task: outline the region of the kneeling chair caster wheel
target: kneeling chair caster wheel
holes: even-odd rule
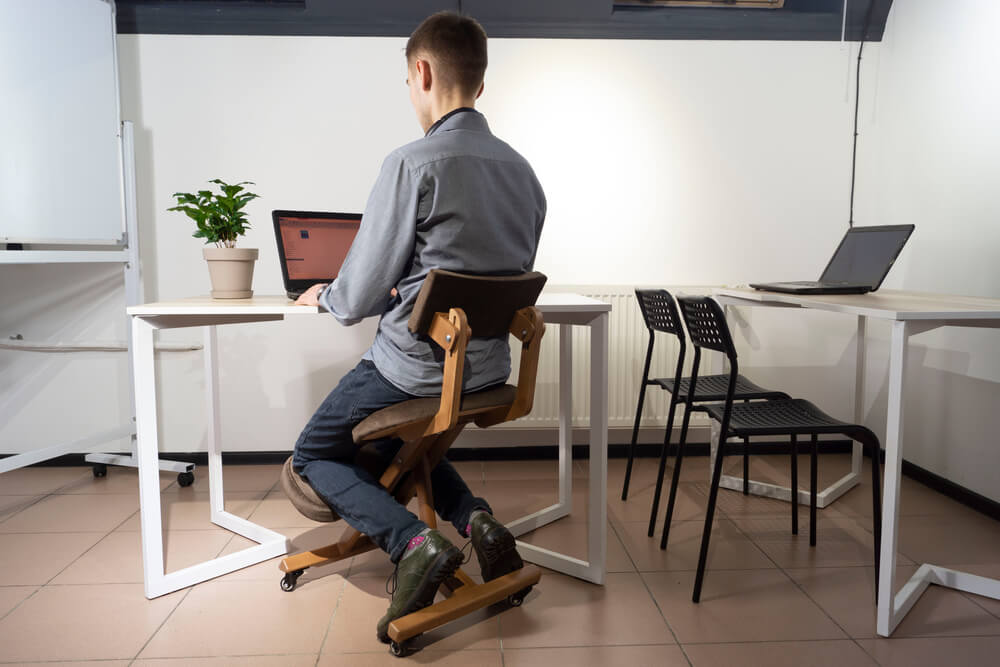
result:
[[[507,597],[507,601],[510,606],[515,607],[521,606],[525,597],[529,594],[533,587],[531,586],[512,594]]]
[[[183,472],[178,474],[177,479],[179,486],[184,487],[188,487],[192,485],[194,481],[194,474],[190,472]]]
[[[390,641],[390,653],[396,657],[405,657],[412,652],[412,640],[406,640],[402,642]]]
[[[296,586],[298,578],[303,574],[304,570],[301,569],[286,573],[281,579],[280,584],[281,589],[286,592],[290,592],[294,590]]]
[[[106,477],[107,473],[107,468],[106,464],[101,463],[93,464],[92,470],[94,478],[101,478]]]

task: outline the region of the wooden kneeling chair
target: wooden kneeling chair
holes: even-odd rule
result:
[[[373,474],[403,506],[417,495],[419,518],[431,528],[437,528],[431,485],[431,472],[468,422],[485,427],[519,418],[532,410],[540,344],[545,329],[542,316],[534,304],[547,277],[536,272],[500,277],[472,276],[434,269],[426,276],[407,327],[411,332],[429,337],[445,352],[441,398],[420,398],[403,402],[373,413],[352,430],[353,441],[361,447],[356,462],[372,471],[373,459],[364,443],[387,438],[400,438],[404,443],[388,467]],[[517,607],[540,577],[539,568],[528,565],[521,569],[479,585],[460,569],[441,586],[447,599],[391,621],[388,631],[393,654],[405,654],[404,642],[420,634],[489,605],[505,600]],[[499,337],[513,334],[522,344],[517,386],[506,385],[465,395],[461,393],[466,345],[474,331],[477,337]],[[280,564],[282,590],[291,591],[306,568],[345,559],[374,549],[376,545],[360,532],[349,528],[338,543],[283,558]],[[336,521],[339,517],[293,469],[289,457],[281,474],[282,486],[293,505],[308,518],[319,521]]]

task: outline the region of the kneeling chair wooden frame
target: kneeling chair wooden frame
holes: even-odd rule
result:
[[[411,332],[426,335],[445,351],[441,398],[414,399],[375,412],[352,431],[354,442],[363,448],[363,443],[390,437],[400,438],[405,443],[381,475],[380,482],[403,505],[417,495],[419,519],[436,529],[430,474],[468,422],[485,427],[519,418],[532,410],[540,344],[545,328],[541,314],[533,305],[546,279],[540,272],[504,277],[471,276],[433,269],[423,284],[408,325]],[[406,640],[486,606],[505,600],[516,606],[540,578],[540,570],[532,565],[479,585],[460,569],[442,587],[448,599],[391,621],[388,631],[394,650]],[[517,387],[509,385],[465,395],[461,393],[466,346],[474,328],[479,337],[515,336],[522,344]],[[358,530],[348,529],[338,543],[283,558],[278,568],[286,573],[281,582],[282,589],[290,592],[304,569],[344,559],[375,549],[375,544]],[[290,458],[281,477],[288,497],[301,512],[313,519],[337,520],[336,516],[292,468]]]

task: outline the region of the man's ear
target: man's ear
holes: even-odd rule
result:
[[[415,64],[417,74],[421,89],[425,91],[429,91],[431,87],[433,79],[431,68],[429,61],[418,59]]]
[[[484,81],[480,86],[475,99],[479,99],[482,94],[483,94],[485,86],[485,85]]]

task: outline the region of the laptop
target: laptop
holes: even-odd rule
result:
[[[885,278],[913,230],[915,225],[891,225],[883,226],[853,227],[846,233],[818,281],[802,281],[750,284],[753,289],[777,292],[804,294],[863,294],[877,290]]]
[[[295,299],[313,285],[319,283],[330,283],[336,278],[360,226],[362,214],[274,210],[272,216],[283,279],[288,298]]]

